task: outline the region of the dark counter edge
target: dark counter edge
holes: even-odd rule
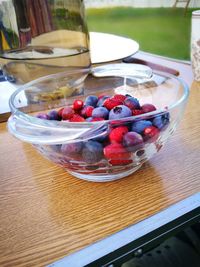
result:
[[[79,267],[85,266],[89,267],[106,266],[119,266],[130,259],[135,255],[145,252],[154,247],[169,237],[177,233],[200,220],[200,193],[197,193],[148,218],[116,233],[85,248],[49,265],[49,267],[64,267],[68,266]]]
[[[5,122],[7,122],[8,118],[11,116],[11,112],[8,112],[0,114],[0,123]]]

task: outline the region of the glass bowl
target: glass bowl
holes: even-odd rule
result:
[[[15,136],[21,140],[32,144],[42,155],[65,169],[74,176],[86,180],[98,182],[112,181],[129,175],[137,170],[148,160],[161,149],[181,121],[189,93],[187,85],[181,80],[169,74],[161,72],[154,72],[151,78],[142,78],[127,76],[96,77],[87,69],[80,69],[52,75],[37,79],[19,88],[11,97],[9,102],[12,114],[8,121],[8,129]],[[67,117],[63,120],[54,116],[62,113],[61,107],[74,107],[74,100],[82,100],[85,106],[91,95],[98,98],[98,106],[105,105],[105,95],[116,99],[121,94],[127,100],[117,99],[119,104],[108,111],[109,117],[103,120],[95,119],[83,112],[84,107],[77,107],[75,112],[79,119],[84,116],[83,121],[72,120]],[[127,98],[137,99],[139,103],[137,107],[128,105]],[[125,117],[120,115],[125,105],[129,110]],[[114,112],[115,116],[109,115]],[[110,105],[109,100],[106,105]],[[152,105],[157,108],[152,109]]]

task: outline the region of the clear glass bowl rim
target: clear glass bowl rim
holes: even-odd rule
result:
[[[110,120],[91,122],[66,122],[50,120],[49,121],[34,117],[24,113],[17,108],[14,104],[15,97],[21,92],[34,85],[38,83],[46,80],[50,78],[57,78],[62,75],[64,77],[63,75],[77,74],[82,73],[86,75],[90,74],[90,69],[84,69],[78,69],[50,75],[39,78],[21,86],[12,94],[9,100],[9,104],[11,111],[12,115],[20,118],[20,120],[25,122],[29,121],[33,127],[40,127],[44,125],[46,129],[50,128],[52,132],[55,129],[66,127],[66,128],[71,127],[81,128],[96,127],[99,125],[113,123],[111,122],[116,120]],[[166,109],[158,109],[154,111],[148,113],[148,116],[153,116],[164,113],[169,112],[186,101],[189,96],[189,88],[185,81],[171,74],[159,71],[154,71],[153,73],[169,78],[174,79],[179,82],[183,89],[183,93],[178,101],[177,101]],[[119,123],[124,121],[128,121],[145,118],[147,114],[140,114],[140,115],[128,117],[117,120]]]

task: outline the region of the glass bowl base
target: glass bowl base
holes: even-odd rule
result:
[[[99,174],[84,174],[71,171],[67,170],[70,174],[76,177],[87,181],[98,182],[107,182],[117,180],[125,177],[137,171],[142,165],[143,164],[139,164],[139,165],[135,167],[130,169],[130,170],[122,172],[115,174],[103,174],[105,175]]]

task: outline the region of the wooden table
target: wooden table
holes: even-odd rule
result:
[[[95,255],[95,244],[100,240],[110,240],[118,234],[123,236],[123,229],[128,230],[137,225],[153,218],[151,216],[171,207],[186,198],[192,196],[200,191],[200,126],[199,122],[200,110],[199,100],[200,96],[200,85],[193,81],[190,65],[140,52],[136,56],[153,62],[172,67],[180,71],[180,77],[184,78],[191,88],[189,100],[184,117],[179,127],[167,144],[159,153],[134,174],[126,178],[114,182],[104,183],[94,183],[83,181],[73,177],[61,168],[46,160],[34,150],[32,146],[16,139],[7,132],[6,123],[0,124],[0,242],[0,266],[44,266],[50,264],[57,266],[54,262],[61,258],[67,257],[57,265],[75,267],[67,263],[67,259],[74,255],[77,263],[85,258],[79,249],[94,248]],[[196,195],[195,207],[199,207],[199,195]],[[193,205],[195,202],[188,202],[187,206]],[[109,252],[109,244],[105,249]],[[118,239],[119,244],[124,240]],[[171,213],[175,214],[175,209]]]

